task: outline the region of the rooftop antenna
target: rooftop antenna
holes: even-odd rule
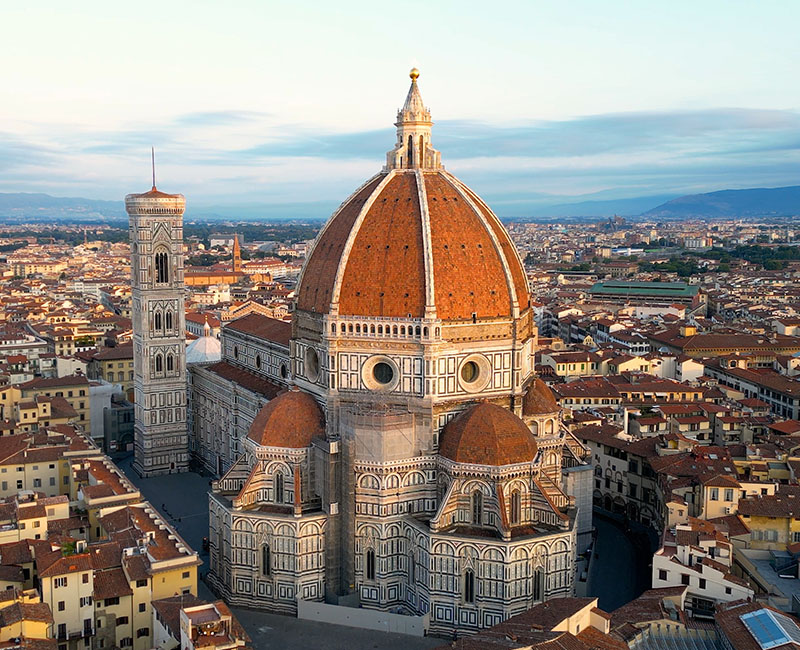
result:
[[[152,186],[155,191],[156,188],[155,164],[154,159],[154,147],[151,146],[151,152],[152,174]]]

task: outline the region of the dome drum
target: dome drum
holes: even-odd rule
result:
[[[361,368],[361,376],[363,384],[372,391],[389,392],[393,390],[398,386],[401,376],[401,369],[394,359],[385,355],[375,355],[368,358]]]
[[[488,358],[484,355],[475,353],[468,356],[461,361],[458,368],[458,382],[460,387],[468,393],[478,393],[485,389],[489,384],[492,378],[492,365]]]
[[[398,341],[436,342],[440,339],[441,329],[439,321],[426,319],[376,317],[338,316],[327,315],[324,320],[327,324],[326,337],[332,339],[374,340],[374,339]]]

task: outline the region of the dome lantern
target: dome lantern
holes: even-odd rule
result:
[[[416,67],[410,71],[411,84],[403,107],[398,111],[396,124],[397,130],[397,140],[394,149],[387,153],[387,163],[384,171],[395,169],[412,169],[435,170],[442,169],[440,152],[434,149],[431,144],[431,129],[433,124],[429,110],[424,105],[417,82],[420,73]]]

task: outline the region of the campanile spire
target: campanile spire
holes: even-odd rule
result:
[[[440,153],[431,146],[431,129],[433,124],[429,110],[424,105],[417,81],[420,74],[418,68],[413,68],[410,72],[411,84],[403,107],[398,111],[396,124],[397,130],[397,141],[393,150],[387,153],[387,159],[386,170],[397,169],[413,169],[434,170],[442,168]]]

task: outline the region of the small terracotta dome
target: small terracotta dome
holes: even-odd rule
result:
[[[534,435],[520,418],[505,408],[486,402],[481,402],[468,408],[458,415],[445,426],[440,437],[439,454],[456,462],[497,466],[531,462],[536,457],[537,447]]]
[[[295,389],[282,393],[262,407],[253,422],[248,432],[248,438],[262,446],[290,448],[303,448],[310,445],[313,437],[322,435],[324,431],[324,417],[318,403],[308,394]]]
[[[522,409],[524,416],[533,416],[557,413],[561,410],[552,391],[542,379],[536,377],[529,387],[523,399]]]

